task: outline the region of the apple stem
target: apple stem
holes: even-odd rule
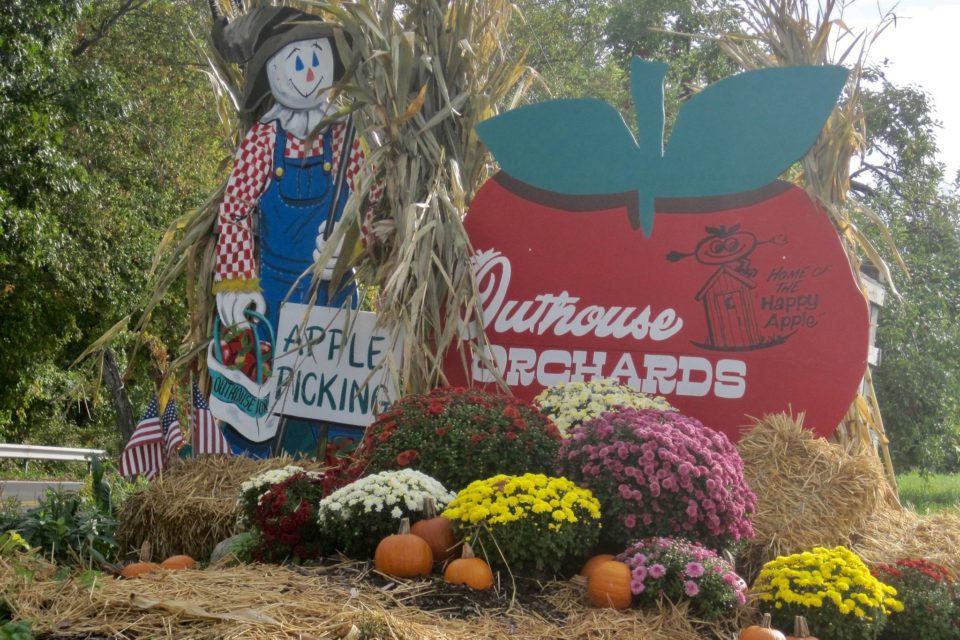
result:
[[[631,66],[631,82],[632,94],[638,125],[640,151],[645,161],[651,163],[641,169],[646,173],[655,169],[655,162],[663,158],[664,126],[665,117],[664,110],[664,79],[669,65],[662,63],[645,61],[638,57],[634,57]]]

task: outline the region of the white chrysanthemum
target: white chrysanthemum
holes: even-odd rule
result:
[[[653,397],[609,379],[593,379],[586,383],[579,381],[559,384],[546,389],[534,399],[541,412],[548,416],[565,436],[572,428],[597,417],[604,412],[620,406],[642,409],[673,410],[672,406],[661,396]]]
[[[403,513],[402,506],[411,512],[422,511],[427,497],[432,497],[440,511],[455,498],[455,494],[446,490],[441,483],[420,471],[405,469],[398,471],[385,471],[362,478],[332,493],[320,502],[318,510],[318,518],[322,522],[331,517],[347,520],[355,513],[382,513],[388,510],[391,516],[397,511]],[[330,506],[337,503],[337,507]]]

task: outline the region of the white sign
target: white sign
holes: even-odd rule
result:
[[[276,402],[273,412],[288,416],[362,426],[368,425],[399,396],[385,368],[381,368],[371,375],[390,351],[389,337],[385,331],[375,331],[376,313],[356,311],[350,312],[337,308],[286,303],[281,309],[276,343],[273,375],[277,378]],[[400,363],[400,340],[393,350],[394,363]]]

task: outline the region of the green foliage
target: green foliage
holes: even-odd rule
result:
[[[139,304],[148,285],[150,264],[162,229],[188,207],[198,205],[213,189],[220,161],[219,126],[205,78],[193,69],[201,60],[189,32],[203,33],[210,23],[204,7],[168,0],[151,2],[39,0],[15,1],[0,4],[0,59],[5,79],[0,85],[0,235],[0,440],[106,447],[115,452],[119,444],[111,410],[91,383],[99,374],[94,362],[70,371],[71,361],[92,341]],[[171,299],[159,316],[154,329],[165,342],[177,339],[184,331],[183,295]],[[140,386],[152,385],[145,375]],[[137,389],[136,379],[127,388]]]
[[[79,492],[48,490],[36,507],[22,511],[18,508],[0,509],[0,531],[9,530],[30,547],[59,562],[97,565],[115,560],[120,549],[114,537],[118,525],[117,515],[124,501],[138,488],[142,488],[146,481],[128,482],[100,460],[95,458],[85,487]],[[0,537],[0,556],[4,540]]]
[[[0,640],[33,640],[34,636],[32,630],[32,623],[23,621],[19,622],[8,622],[0,626]]]
[[[875,371],[874,382],[897,469],[955,470],[960,462],[960,349],[960,307],[955,303],[960,296],[960,199],[955,189],[944,185],[944,166],[936,160],[936,125],[931,112],[930,97],[917,87],[894,87],[877,74],[872,89],[863,91],[871,142],[859,169],[853,173],[853,190],[884,220],[910,271],[910,278],[901,278],[898,283],[903,299],[888,297],[886,306],[881,310],[876,341],[882,352],[881,366]]]
[[[7,557],[19,552],[30,551],[30,546],[23,537],[14,531],[6,531],[0,535],[0,557]]]
[[[28,466],[24,468],[23,460],[15,459],[2,459],[0,463],[0,478],[7,480],[44,480],[55,479],[61,481],[82,481],[88,474],[87,463],[79,461],[53,461],[31,460]]]
[[[0,532],[4,532],[12,529],[15,523],[19,520],[21,511],[21,504],[15,497],[4,497],[0,496]]]
[[[252,532],[244,532],[239,534],[234,543],[230,546],[229,553],[233,555],[237,563],[243,564],[252,562],[254,551],[261,543],[257,536]]]
[[[738,6],[724,0],[617,0],[611,4],[610,14],[605,30],[605,39],[619,65],[625,69],[632,55],[670,63],[666,79],[665,108],[668,124],[676,116],[683,101],[707,85],[740,71],[722,52],[714,40],[705,36],[734,30],[740,15]]]
[[[118,549],[115,534],[117,522],[113,514],[108,511],[101,511],[96,504],[84,499],[76,493],[50,490],[40,500],[38,506],[27,510],[11,527],[32,547],[39,548],[42,554],[59,562],[85,564],[110,562],[116,559]]]
[[[529,96],[534,102],[549,97],[596,97],[616,105],[631,128],[635,122],[629,90],[629,64],[633,56],[670,63],[666,79],[665,104],[668,129],[683,100],[710,83],[734,73],[738,70],[709,38],[699,37],[734,29],[739,11],[733,3],[714,0],[616,0],[607,3],[596,0],[519,0],[517,4],[525,18],[525,23],[513,31],[515,50],[527,53],[526,62],[538,72],[546,85],[547,91],[535,86]]]
[[[627,80],[626,70],[611,59],[604,42],[604,31],[610,15],[610,3],[593,0],[517,0],[517,5],[524,18],[511,28],[511,32],[516,56],[526,52],[525,62],[539,73],[546,86],[535,85],[528,96],[534,102],[550,97],[596,97],[623,106],[628,91],[621,84]]]

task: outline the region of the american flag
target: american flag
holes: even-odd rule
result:
[[[163,431],[159,411],[159,401],[155,396],[122,452],[120,464],[120,475],[130,478],[139,474],[149,479],[153,479],[163,466]]]
[[[179,420],[177,416],[175,399],[171,397],[164,412],[162,420],[162,426],[164,438],[165,456],[167,459],[179,449],[184,443]]]
[[[223,454],[230,455],[231,451],[209,407],[196,382],[193,383],[193,401],[195,424],[194,428],[193,445],[195,454]]]

